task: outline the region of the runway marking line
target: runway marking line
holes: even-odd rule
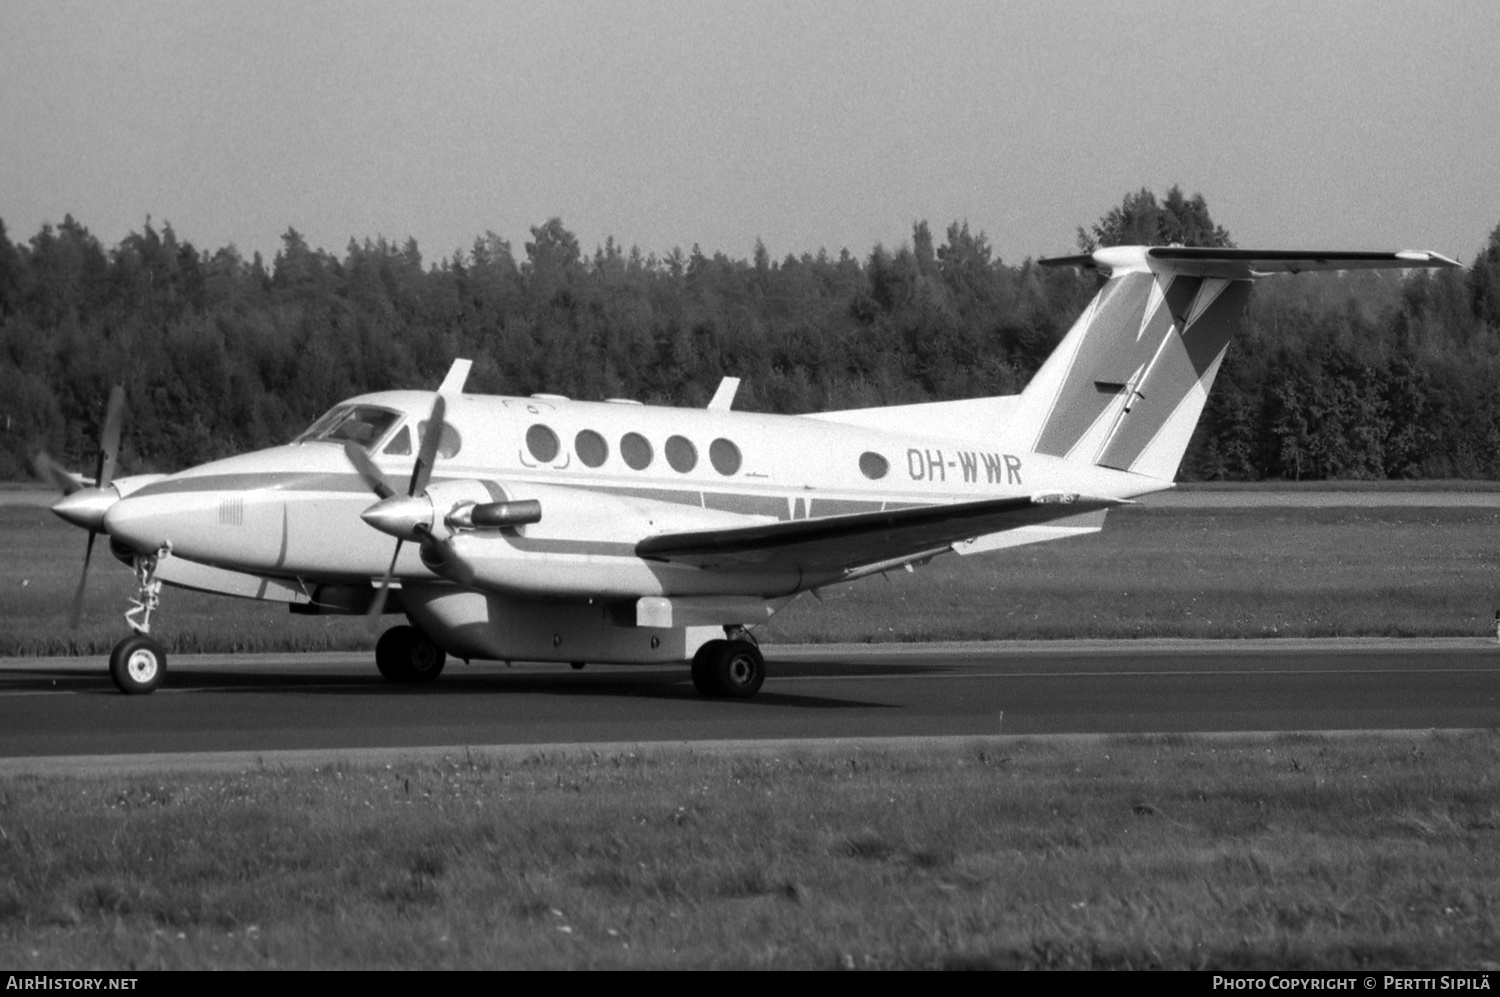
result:
[[[1298,676],[1347,674],[1351,675],[1500,673],[1500,663],[1493,667],[1465,668],[1287,669],[1220,669],[1170,670],[1070,671],[1013,672],[916,675],[787,676],[768,676],[766,681],[877,680],[944,680],[986,678],[1130,677],[1197,677],[1235,675],[1287,675]]]

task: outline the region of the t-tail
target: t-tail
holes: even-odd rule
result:
[[[1166,482],[1173,481],[1230,342],[1243,323],[1252,280],[1272,274],[1327,270],[1458,266],[1457,262],[1432,252],[1317,252],[1133,246],[1104,248],[1085,255],[1040,260],[1041,265],[1079,267],[1107,275],[1105,284],[1017,400],[1005,433],[1007,444],[1019,449],[1133,473]]]

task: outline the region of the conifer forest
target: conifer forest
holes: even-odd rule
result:
[[[490,231],[445,259],[425,260],[415,241],[353,240],[336,256],[288,228],[273,259],[195,246],[169,226],[149,223],[108,248],[71,216],[28,237],[0,230],[0,479],[28,479],[33,455],[44,449],[65,466],[90,470],[104,403],[113,384],[124,384],[129,412],[121,459],[121,473],[166,471],[289,440],[336,401],[367,390],[436,387],[454,357],[475,359],[470,391],[512,394],[555,392],[582,399],[625,397],[656,404],[702,406],[725,375],[743,378],[737,408],[791,413],[1015,393],[1023,387],[1097,289],[1095,276],[997,258],[985,234],[955,221],[938,237],[924,220],[902,246],[772,257],[760,243],[749,260],[676,248],[662,256],[608,240],[589,254],[557,217],[532,228],[520,248]],[[1246,332],[1232,345],[1181,471],[1181,480],[1500,478],[1500,225],[1465,269],[1309,275],[1261,280],[1252,296]],[[1202,200],[1173,187],[1163,198],[1141,189],[1075,236],[1078,250],[1120,244],[1234,245]],[[1288,246],[1281,248],[1454,250],[1443,246]]]

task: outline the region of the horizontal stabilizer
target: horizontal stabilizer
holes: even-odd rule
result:
[[[1224,248],[1116,246],[1101,248],[1089,254],[1041,259],[1038,263],[1044,266],[1071,266],[1113,275],[1132,271],[1232,279],[1248,279],[1272,274],[1361,269],[1397,269],[1462,266],[1458,262],[1435,252],[1406,250],[1390,252],[1277,250],[1255,250]]]

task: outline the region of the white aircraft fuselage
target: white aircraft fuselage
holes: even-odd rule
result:
[[[514,529],[458,536],[497,588],[522,594],[566,597],[713,594],[784,596],[837,580],[837,572],[807,578],[787,569],[770,576],[716,576],[686,565],[649,561],[634,555],[637,541],[665,533],[824,517],[975,499],[1029,496],[1040,491],[1074,492],[1125,499],[1172,486],[1166,482],[1032,453],[1014,453],[965,436],[933,437],[887,432],[815,418],[564,400],[464,395],[448,401],[447,423],[462,440],[457,454],[437,461],[428,492],[449,502],[539,498],[545,511],[539,522]],[[378,581],[392,556],[390,539],[360,521],[372,497],[335,440],[288,444],[214,462],[148,481],[131,491],[132,478],[118,482],[128,497],[112,506],[104,520],[109,536],[139,552],[170,544],[172,555],[214,567],[293,580]],[[427,417],[431,393],[398,391],[360,395],[342,404],[390,410],[398,419],[369,449],[377,466],[395,486],[411,475],[412,457],[381,454],[388,440]],[[598,467],[588,467],[575,444],[584,431],[597,434],[610,450]],[[414,550],[404,551],[396,571],[403,580],[436,577]],[[635,470],[622,458],[620,441],[632,434],[649,444],[645,466]],[[545,462],[527,449],[527,432],[549,430],[559,444]],[[669,440],[685,455],[679,471],[666,459]],[[713,447],[739,457],[717,468],[709,456]],[[876,480],[861,472],[861,458],[884,470]]]

